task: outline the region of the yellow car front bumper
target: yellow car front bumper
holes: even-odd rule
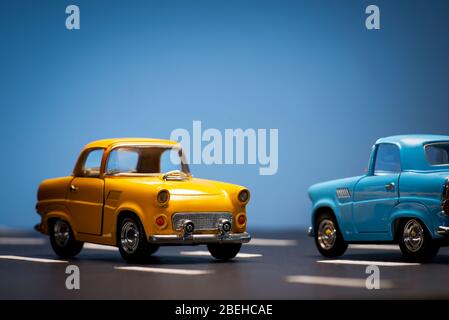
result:
[[[215,234],[202,234],[180,235],[154,235],[149,237],[149,242],[153,244],[166,245],[188,245],[216,243],[245,243],[250,242],[251,238],[249,234],[245,232],[241,233],[237,233]]]

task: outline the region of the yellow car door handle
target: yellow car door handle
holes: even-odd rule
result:
[[[74,185],[70,185],[69,191],[70,190],[72,192],[74,192],[78,190],[78,187]]]

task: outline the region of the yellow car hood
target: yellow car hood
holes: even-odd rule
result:
[[[204,179],[191,178],[187,180],[179,181],[166,181],[158,177],[137,177],[129,178],[128,176],[128,181],[133,183],[146,185],[151,186],[158,187],[169,190],[171,195],[184,195],[188,196],[203,195],[223,195],[227,192],[219,185],[222,183]]]

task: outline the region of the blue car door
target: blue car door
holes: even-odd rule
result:
[[[389,227],[388,222],[391,211],[397,204],[399,200],[399,179],[401,170],[400,163],[400,150],[395,144],[384,143],[376,146],[374,153],[373,162],[370,167],[370,172],[357,183],[354,190],[353,217],[353,222],[358,233],[385,233],[389,232]]]

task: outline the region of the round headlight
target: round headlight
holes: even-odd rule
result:
[[[240,191],[238,195],[238,200],[243,203],[246,203],[249,199],[249,191],[245,189],[245,190]]]
[[[157,200],[159,204],[163,204],[167,203],[170,197],[169,192],[166,190],[162,190],[158,192],[157,196]]]

